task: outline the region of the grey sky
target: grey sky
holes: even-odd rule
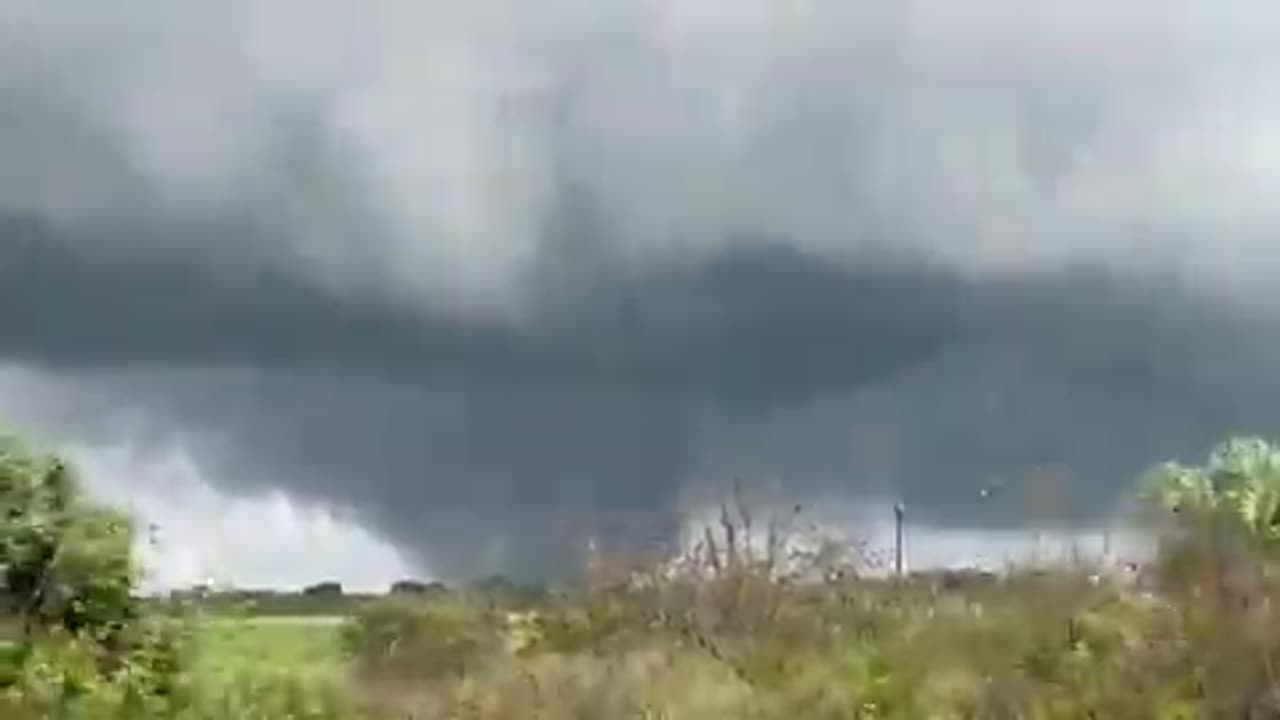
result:
[[[506,533],[485,567],[547,567],[566,524],[628,516],[620,536],[668,535],[695,490],[739,476],[804,497],[905,495],[931,523],[966,526],[1004,521],[973,500],[985,479],[1054,465],[1070,477],[1075,516],[1104,513],[1138,468],[1169,455],[1198,455],[1223,433],[1275,431],[1273,276],[1280,264],[1272,199],[1280,188],[1280,89],[1267,82],[1280,68],[1280,9],[1259,0],[1099,3],[795,0],[442,3],[403,0],[125,1],[105,12],[88,2],[0,1],[0,357],[66,406],[10,391],[11,414],[76,442],[164,443],[177,432],[210,481],[232,495],[274,488],[350,515],[433,570],[450,576],[477,570],[477,548]]]

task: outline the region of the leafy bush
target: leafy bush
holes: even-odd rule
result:
[[[137,574],[132,549],[132,533],[129,521],[117,512],[93,504],[82,497],[74,473],[64,461],[52,455],[36,453],[12,437],[0,436],[0,594],[9,610],[22,619],[28,634],[37,626],[59,625],[72,631],[119,628],[138,614],[132,593]]]
[[[1223,443],[1213,452],[1205,465],[1197,467],[1168,462],[1149,473],[1144,494],[1162,511],[1161,518],[1174,523],[1164,530],[1177,530],[1182,540],[1191,536],[1234,544],[1233,550],[1250,550],[1273,553],[1280,549],[1280,449],[1259,438],[1239,438]],[[1204,538],[1204,532],[1212,532],[1214,537]]]

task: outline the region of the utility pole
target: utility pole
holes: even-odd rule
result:
[[[905,505],[900,501],[894,505],[895,523],[895,573],[898,578],[903,577],[904,565],[904,531],[903,524],[905,512]]]

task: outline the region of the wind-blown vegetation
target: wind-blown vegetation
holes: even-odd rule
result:
[[[1280,716],[1280,581],[1280,448],[1257,439],[1235,440],[1221,446],[1203,466],[1161,465],[1144,478],[1147,517],[1161,542],[1157,557],[1142,569],[1067,566],[1002,574],[962,573],[874,576],[839,547],[818,544],[811,553],[792,553],[772,528],[756,539],[746,519],[726,516],[681,560],[639,568],[597,557],[580,588],[517,593],[492,585],[352,599],[330,585],[300,596],[296,606],[316,609],[326,602],[343,616],[266,617],[247,605],[194,596],[168,603],[139,601],[127,519],[84,498],[67,463],[6,437],[0,444],[0,588],[10,633],[0,665],[0,718],[316,718],[548,718],[818,718],[1226,718]]]

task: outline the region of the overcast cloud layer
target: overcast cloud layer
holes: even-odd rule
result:
[[[150,493],[132,478],[166,472],[176,451],[217,497],[279,497],[341,517],[390,574],[403,562],[443,577],[562,566],[571,538],[592,531],[632,542],[674,536],[684,512],[736,477],[793,500],[856,505],[903,496],[921,522],[958,529],[1008,523],[1024,510],[980,501],[986,483],[1049,467],[1068,484],[1056,510],[1078,524],[1109,512],[1138,470],[1165,457],[1196,458],[1225,433],[1277,431],[1276,193],[1280,193],[1280,6],[1260,0],[1013,1],[873,0],[623,0],[453,3],[403,0],[126,0],[105,11],[87,0],[0,0],[0,411],[76,448],[110,494]],[[316,560],[316,574],[353,571]]]

